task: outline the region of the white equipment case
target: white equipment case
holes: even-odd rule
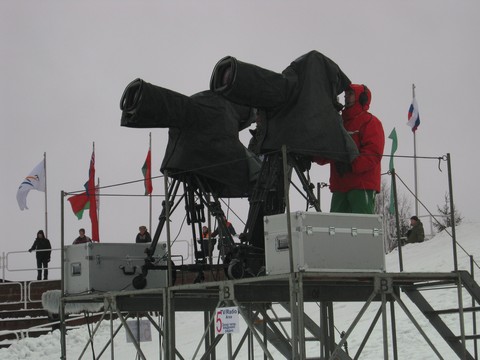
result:
[[[294,272],[304,271],[337,272],[365,271],[366,272],[385,271],[385,258],[382,217],[378,215],[307,212],[290,213]],[[264,216],[266,269],[268,275],[290,273],[290,268],[287,223],[287,214]]]
[[[133,290],[132,280],[141,273],[141,268],[146,257],[145,250],[151,243],[87,243],[65,246],[65,264],[64,268],[65,288],[66,293],[70,295],[97,291],[101,292],[108,291]],[[146,278],[147,282],[146,288],[157,288],[167,286],[168,281],[167,270],[149,270]],[[167,265],[166,252],[166,243],[158,242],[154,256],[156,260],[155,265]]]

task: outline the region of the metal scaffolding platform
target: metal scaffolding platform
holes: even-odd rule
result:
[[[117,316],[122,324],[115,330],[110,319],[110,339],[100,352],[93,351],[93,339],[101,322],[93,329],[80,357],[81,359],[91,345],[93,358],[98,359],[110,347],[111,359],[115,358],[114,338],[122,326],[132,340],[137,352],[137,359],[147,359],[127,323],[127,319],[145,317],[158,332],[159,359],[200,359],[204,360],[231,359],[275,359],[281,358],[290,359],[350,360],[359,358],[377,326],[381,329],[380,339],[374,339],[383,351],[383,359],[399,359],[396,323],[396,309],[400,308],[432,352],[428,357],[442,359],[446,356],[467,360],[478,359],[476,321],[475,313],[480,309],[480,288],[474,280],[472,268],[470,272],[458,270],[455,229],[452,225],[452,236],[454,271],[446,273],[403,273],[402,246],[398,247],[400,273],[383,272],[376,267],[366,267],[365,271],[339,268],[337,272],[317,271],[303,271],[294,265],[292,233],[288,188],[287,150],[282,146],[284,198],[281,208],[273,214],[285,211],[288,246],[289,273],[228,280],[210,281],[212,277],[196,279],[204,282],[130,291],[116,291],[67,296],[63,279],[60,317],[62,325],[61,333],[62,359],[67,359],[66,331],[64,324],[66,303],[98,302],[103,304],[103,318]],[[191,347],[192,338],[185,340],[176,330],[176,314],[180,312],[197,312],[203,314],[203,328],[198,333],[198,344],[194,353],[187,356],[186,342]],[[248,327],[234,342],[231,333],[220,333],[215,327],[218,308],[233,307]],[[149,256],[150,258],[165,224],[168,253],[172,254],[169,222],[171,201],[178,187],[171,184],[169,192],[168,177],[165,173],[165,201]],[[425,290],[457,291],[457,302],[448,309],[435,309]],[[358,310],[349,314],[352,318],[350,323],[341,325],[347,330],[337,336],[335,304],[358,303]],[[354,352],[345,345],[369,308],[374,302],[378,308],[368,312],[373,317]],[[441,317],[445,314],[459,315],[453,331]],[[368,250],[359,257],[358,248],[351,251],[355,260],[363,264],[368,257]],[[465,317],[467,312],[472,314],[472,334],[466,334]],[[396,211],[397,243],[401,244],[398,211]],[[471,296],[471,307],[464,307],[464,292]],[[313,304],[317,305],[317,313],[313,316],[305,309]],[[211,203],[203,198],[209,193],[196,195],[207,208]],[[450,198],[452,202],[450,159],[448,155]],[[222,210],[217,206],[210,209],[222,219]],[[307,351],[311,342],[316,342],[315,354]],[[392,185],[396,199],[395,173],[392,168]],[[261,220],[261,212],[255,213],[248,219]],[[314,200],[310,191],[311,202],[319,213],[318,202]],[[434,331],[424,331],[426,319]],[[185,279],[184,273],[176,271],[176,279]],[[330,254],[332,244],[323,249],[323,254]],[[168,273],[173,275],[171,262],[168,258]],[[313,233],[315,229],[308,225],[304,231]],[[254,253],[250,253],[239,260],[249,260]],[[246,272],[250,275],[260,275],[262,271]],[[357,225],[349,229],[357,236]],[[416,315],[423,316],[422,327]],[[265,191],[260,194],[263,200],[269,192]],[[158,316],[158,322],[151,316],[152,311]],[[191,199],[195,204],[195,195],[190,190]],[[438,342],[443,340],[442,349],[438,350]],[[442,354],[450,348],[453,355]],[[266,233],[257,231],[259,239]],[[65,242],[62,227],[62,248]],[[62,252],[62,265],[66,261]],[[275,161],[278,170],[281,162]],[[172,275],[167,283],[172,285]],[[278,316],[279,311],[287,316]],[[309,189],[307,181],[304,188]],[[193,230],[193,239],[197,238]],[[408,305],[403,301],[408,298]]]
[[[478,286],[466,271],[447,273],[386,273],[382,272],[350,273],[302,272],[282,275],[174,286],[158,289],[97,293],[62,297],[63,303],[88,302],[99,302],[104,304],[104,314],[117,314],[127,332],[126,319],[141,314],[149,319],[157,330],[165,359],[186,359],[183,355],[181,334],[175,333],[175,312],[202,312],[204,316],[204,332],[198,336],[199,345],[193,359],[216,359],[217,346],[225,335],[228,345],[226,354],[221,350],[222,359],[255,359],[251,344],[256,341],[266,359],[274,359],[273,350],[277,359],[280,353],[286,359],[357,359],[380,317],[382,326],[384,358],[398,359],[395,324],[395,304],[402,309],[431,348],[433,357],[443,359],[441,353],[435,347],[401,298],[403,292],[419,308],[460,359],[477,359],[476,355],[469,354],[466,344],[466,340],[476,340],[477,334],[466,336],[464,325],[464,312],[477,310],[463,307],[462,301],[451,311],[459,313],[460,335],[454,335],[422,296],[419,290],[432,289],[456,288],[460,295],[464,289],[479,303],[480,294]],[[230,334],[216,336],[214,326],[215,309],[226,306],[235,306],[248,327],[237,347],[233,349]],[[374,302],[381,305],[364,340],[354,356],[343,350],[349,336],[369,306]],[[335,317],[332,302],[358,302],[363,305],[346,332],[336,340],[334,331]],[[305,312],[304,305],[318,302],[320,317],[314,320]],[[306,344],[310,341],[318,341],[319,353],[312,357],[306,353]],[[275,303],[289,313],[289,320],[279,318],[273,309]],[[148,313],[153,311],[162,318],[163,328]],[[146,359],[138,343],[134,342],[139,358]],[[109,346],[113,346],[114,332],[112,328],[112,338],[101,353]],[[62,332],[62,342],[65,347],[65,333]],[[290,322],[290,327],[282,325],[286,321]],[[114,359],[114,348],[110,351]]]

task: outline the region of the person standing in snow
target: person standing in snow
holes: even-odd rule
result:
[[[425,237],[423,224],[419,219],[417,216],[412,216],[410,219],[410,223],[412,227],[407,232],[407,238],[406,242],[408,243],[412,243],[423,242]]]
[[[28,251],[31,252],[35,250],[36,251],[37,269],[38,273],[37,276],[37,280],[42,280],[42,269],[43,271],[43,280],[48,280],[48,263],[50,262],[51,254],[51,245],[49,240],[45,236],[43,230],[38,230],[36,238],[32,246]]]
[[[358,84],[350,84],[345,91],[345,107],[342,113],[343,125],[354,141],[359,151],[359,155],[350,163],[330,162],[330,188],[332,195],[330,212],[373,214],[375,209],[375,196],[380,191],[381,181],[381,161],[385,143],[385,139],[383,127],[379,119],[368,112],[371,101],[371,93],[367,86]],[[322,165],[327,162],[323,159],[314,157],[314,161]]]

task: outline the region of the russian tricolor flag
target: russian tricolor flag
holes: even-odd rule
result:
[[[408,113],[408,120],[407,125],[411,127],[413,133],[414,132],[415,132],[420,124],[420,120],[419,113],[418,105],[415,98],[413,98],[412,103],[410,106]]]

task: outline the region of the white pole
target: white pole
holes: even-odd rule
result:
[[[97,219],[98,227],[99,228],[100,224],[100,179],[98,176],[97,181],[97,185],[95,191],[96,208],[97,212]],[[98,233],[100,233],[100,229],[99,229],[98,230]]]
[[[45,206],[45,237],[48,238],[48,219],[47,200],[47,179],[46,160],[46,152],[44,152],[44,165],[45,183]]]
[[[413,132],[414,140],[414,180],[415,200],[415,215],[419,217],[418,202],[418,192],[417,171],[417,163],[416,142],[416,131]],[[415,99],[415,84],[412,84],[412,89],[413,99]]]

